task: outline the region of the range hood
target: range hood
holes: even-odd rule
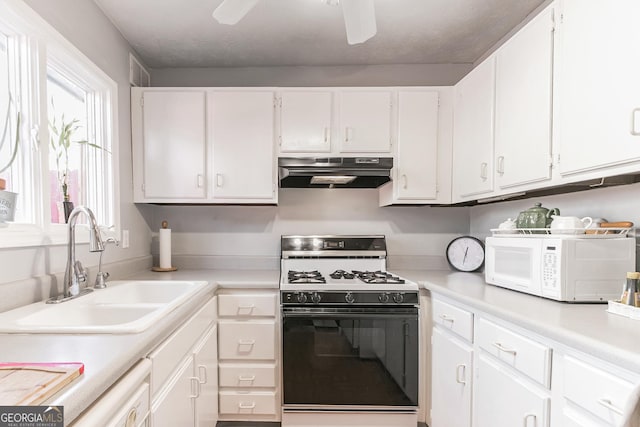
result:
[[[321,158],[287,158],[283,157],[278,159],[280,188],[376,188],[385,183],[391,181],[390,172],[393,166],[393,157],[343,157]]]

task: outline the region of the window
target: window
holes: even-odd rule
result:
[[[106,200],[112,199],[111,172],[109,165],[111,150],[110,138],[104,138],[103,131],[107,117],[103,116],[102,102],[100,90],[60,69],[50,65],[47,74],[48,119],[49,123],[49,173],[50,193],[49,204],[52,223],[65,223],[62,201],[70,201],[75,205],[90,205],[100,224],[113,224],[112,205],[103,203],[107,195]],[[66,128],[71,131],[68,147],[60,138]]]
[[[66,229],[62,204],[64,183],[71,203],[88,206],[95,214],[100,225],[117,233],[119,204],[115,193],[117,175],[115,129],[117,84],[30,9],[19,2],[0,2],[0,132],[7,126],[11,141],[15,141],[17,117],[20,112],[20,139],[18,156],[10,168],[0,174],[7,182],[7,190],[18,193],[15,221],[0,227],[0,247],[40,244],[44,241],[58,244],[66,241]],[[49,122],[59,129],[64,116],[65,125],[71,123],[74,130],[68,150],[57,150],[50,138],[58,139],[59,133],[49,129]],[[0,149],[0,170],[10,157],[10,144],[4,144]]]

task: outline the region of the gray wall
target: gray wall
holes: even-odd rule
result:
[[[235,262],[233,258],[242,258],[242,268],[277,268],[279,259],[279,239],[282,234],[384,234],[387,238],[390,266],[394,268],[445,268],[444,251],[450,240],[457,235],[468,233],[469,209],[458,207],[436,207],[410,206],[378,207],[378,191],[374,189],[280,189],[278,206],[155,206],[144,213],[152,229],[158,230],[163,220],[167,220],[172,231],[172,249],[174,265],[181,267],[201,265],[214,266],[228,266]],[[157,243],[154,238],[153,252],[157,255]]]
[[[604,218],[611,222],[624,221],[632,221],[636,226],[640,225],[640,184],[633,184],[607,188],[595,189],[563,195],[558,195],[479,206],[472,207],[470,215],[470,230],[472,234],[481,237],[487,237],[491,228],[497,228],[498,224],[508,218],[515,219],[520,211],[530,208],[536,202],[541,202],[545,208],[559,208],[561,215],[582,217],[586,216]],[[640,258],[640,246],[637,246],[636,252],[637,258]],[[636,265],[640,269],[640,260]]]
[[[128,261],[149,255],[150,232],[138,209],[133,205],[132,186],[130,122],[130,93],[128,79],[130,45],[103,14],[93,1],[63,0],[25,0],[26,3],[47,21],[118,84],[118,133],[120,173],[119,197],[121,201],[120,215],[122,227],[129,230],[132,236],[130,249],[123,249],[109,246],[104,256],[104,262]],[[13,286],[3,286],[4,284],[27,279],[38,285],[37,289],[25,287],[19,288],[30,294],[27,298],[35,300],[52,292],[49,288],[50,276],[63,271],[66,263],[66,246],[43,246],[27,248],[0,250],[0,294]],[[78,254],[86,266],[96,265],[99,260],[96,254],[88,255],[86,245],[79,245]]]
[[[151,86],[182,86],[205,87],[236,86],[281,86],[285,87],[334,86],[444,86],[453,85],[471,70],[472,64],[398,64],[397,65],[333,66],[313,67],[309,66],[287,67],[253,67],[231,68],[172,68],[151,70]]]

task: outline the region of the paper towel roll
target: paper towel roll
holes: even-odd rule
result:
[[[172,267],[171,258],[171,229],[165,228],[159,229],[159,263],[160,268],[167,268],[167,269]]]

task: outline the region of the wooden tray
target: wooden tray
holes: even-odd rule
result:
[[[74,363],[0,363],[0,405],[39,405],[56,393],[84,372],[84,367],[82,363],[72,362]]]

